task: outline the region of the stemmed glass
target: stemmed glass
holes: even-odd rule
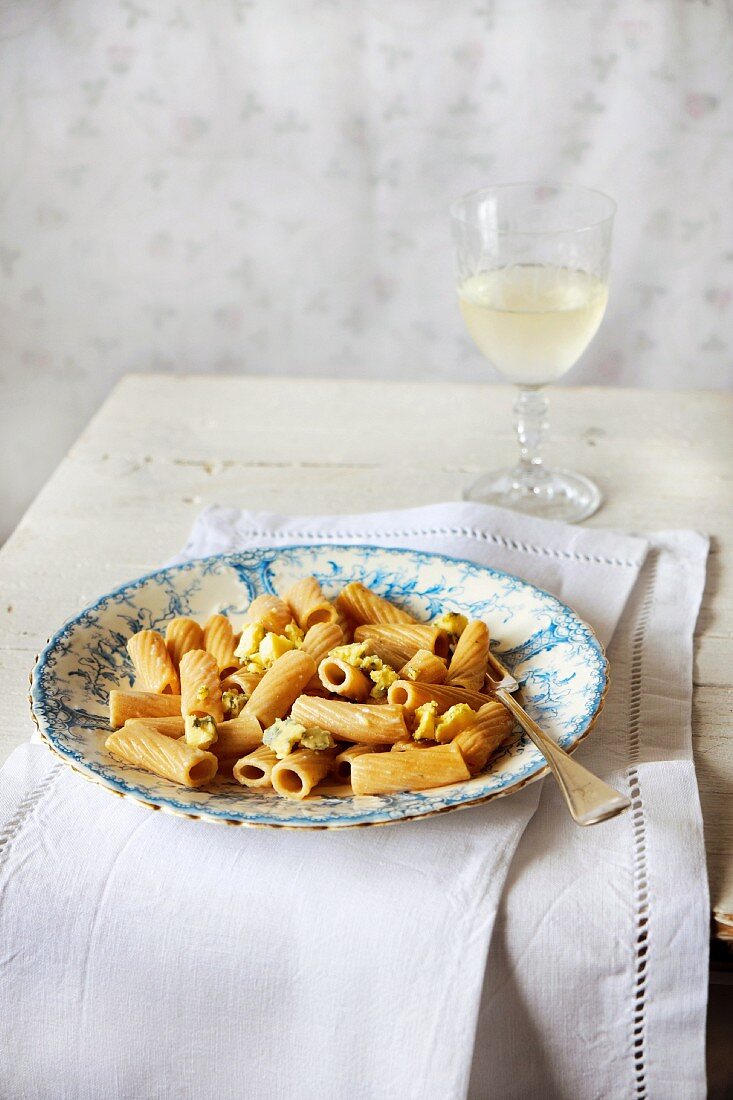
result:
[[[547,470],[541,458],[541,444],[548,425],[548,401],[544,387],[564,375],[579,359],[600,326],[607,304],[610,249],[615,202],[604,194],[578,186],[528,182],[488,188],[468,194],[450,206],[456,256],[459,305],[466,327],[480,351],[505,376],[520,388],[514,407],[521,459],[516,467],[480,476],[464,493],[466,499],[497,504],[541,517],[577,522],[595,513],[601,502],[600,490],[586,476],[564,470]]]

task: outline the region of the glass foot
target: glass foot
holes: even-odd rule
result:
[[[541,518],[571,522],[579,522],[595,513],[602,502],[602,496],[597,486],[590,480],[582,475],[563,470],[553,470],[528,471],[520,468],[498,471],[483,475],[463,491],[464,499],[503,507]]]

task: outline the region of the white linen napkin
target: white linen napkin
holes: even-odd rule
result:
[[[707,910],[699,808],[689,756],[689,643],[704,570],[704,539],[674,535],[653,549],[655,583],[635,592],[611,659],[622,678],[596,734],[578,752],[613,782],[636,789],[634,814],[582,832],[566,824],[549,781],[476,809],[386,828],[313,833],[215,828],[151,812],[84,782],[35,745],[18,749],[0,774],[0,941],[6,946],[0,998],[0,1036],[14,1057],[2,1067],[4,1095],[102,1100],[106,1097],[221,1098],[462,1097],[470,1085],[472,1096],[702,1096],[701,1044]],[[187,557],[248,545],[311,541],[376,541],[469,557],[522,575],[571,603],[608,644],[645,559],[647,542],[608,532],[568,528],[473,505],[438,506],[375,516],[296,519],[210,508],[201,518],[185,551]],[[652,1091],[652,1078],[685,1028],[701,1036],[687,1045],[686,1091]],[[543,789],[542,806],[517,854],[484,982],[485,962],[506,873]],[[675,693],[658,679],[668,664],[681,674]],[[660,631],[668,631],[666,652],[654,647]]]

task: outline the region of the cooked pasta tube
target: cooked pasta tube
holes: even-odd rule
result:
[[[363,640],[366,646],[366,654],[378,656],[382,662],[397,671],[404,664],[404,658],[402,652],[381,640],[368,636]]]
[[[399,671],[400,679],[426,683],[443,683],[446,679],[448,671],[445,661],[438,657],[434,653],[420,648]]]
[[[310,576],[297,581],[283,594],[283,598],[288,605],[298,625],[306,632],[316,623],[333,622],[337,619],[337,611],[333,604],[326,599],[317,580]]]
[[[236,718],[219,723],[217,727],[217,740],[211,748],[220,761],[228,761],[241,758],[262,744],[263,731],[257,719],[247,713],[242,713]]]
[[[350,642],[353,638],[353,634],[355,625],[342,611],[337,608],[337,618],[335,622],[340,628],[342,632],[344,643]]]
[[[467,690],[479,691],[485,680],[489,647],[489,631],[486,623],[480,620],[471,620],[460,635],[448,668],[447,684],[462,687]]]
[[[489,701],[480,709],[474,722],[458,734],[452,744],[456,745],[461,752],[472,775],[482,770],[490,758],[510,734],[513,727],[513,719],[509,711],[498,701]]]
[[[401,665],[410,660],[419,649],[425,649],[441,657],[448,657],[448,637],[445,632],[429,624],[415,624],[410,625],[404,624],[385,625],[381,624],[366,624],[358,626],[354,633],[355,641],[368,640],[371,644],[382,643],[399,655]]]
[[[236,672],[231,673],[221,681],[222,692],[229,690],[240,690],[248,699],[257,685],[263,678],[264,673],[251,673],[240,670]]]
[[[470,778],[469,771],[459,749],[453,743],[416,751],[362,754],[353,760],[351,766],[351,785],[356,795],[376,795],[408,790],[423,790],[464,781]]]
[[[176,738],[183,736],[185,729],[185,725],[183,717],[180,714],[176,716],[148,717],[130,719],[127,721],[135,721],[141,723],[144,727],[169,737]]]
[[[127,648],[135,670],[137,684],[143,689],[161,694],[166,693],[180,695],[179,677],[162,636],[159,632],[152,630],[142,630],[133,635],[127,643]]]
[[[111,689],[109,697],[110,725],[113,729],[122,726],[128,719],[139,718],[151,718],[181,715],[181,695],[162,695],[152,692],[129,689]]]
[[[335,623],[315,623],[306,633],[302,645],[302,650],[310,655],[318,666],[331,650],[344,643],[344,635],[339,625]]]
[[[233,766],[233,775],[237,782],[248,787],[257,788],[272,787],[271,777],[273,769],[278,760],[274,751],[267,746],[261,745],[238,760]]]
[[[377,594],[359,582],[351,582],[342,589],[335,601],[336,606],[339,611],[353,621],[356,626],[363,624],[411,624],[416,622],[413,616]]]
[[[369,695],[373,685],[371,680],[362,672],[342,659],[327,656],[318,666],[318,675],[321,683],[326,690],[357,702],[365,700]]]
[[[441,714],[456,704],[464,703],[476,711],[488,701],[488,696],[479,693],[467,691],[461,688],[430,683],[422,683],[404,680],[398,680],[388,688],[388,702],[403,706],[407,712],[413,712],[425,703],[435,699],[438,706],[437,714]]]
[[[365,744],[352,744],[334,757],[331,770],[333,775],[340,780],[350,782],[352,761],[358,756],[368,753],[380,752],[389,750],[389,746],[385,745]],[[396,744],[408,744],[400,742]]]
[[[272,786],[281,795],[290,799],[303,799],[330,772],[335,754],[335,750],[314,751],[309,749],[301,749],[287,755],[273,767],[271,775]]]
[[[200,625],[192,619],[184,616],[177,616],[167,626],[165,636],[166,645],[174,666],[178,671],[181,658],[186,652],[196,649],[204,649],[204,633]]]
[[[222,721],[223,716],[221,683],[219,677],[219,668],[215,657],[206,650],[192,650],[182,656],[180,666],[181,690],[181,711],[183,715],[210,715],[216,723]]]
[[[244,617],[245,623],[258,621],[262,623],[266,631],[281,635],[284,629],[292,620],[292,614],[286,603],[276,595],[265,594],[255,598],[251,603]]]
[[[316,666],[311,655],[301,650],[291,650],[279,657],[265,674],[246,704],[244,713],[252,714],[260,723],[264,730],[278,718],[284,717],[295,700],[300,694],[316,672]]]
[[[183,739],[177,740],[148,728],[140,722],[131,719],[125,726],[109,735],[105,743],[108,750],[119,759],[159,776],[192,788],[199,787],[211,781],[216,773],[218,765],[217,758],[211,753],[192,747]]]
[[[236,644],[234,632],[230,621],[225,615],[215,614],[210,617],[204,628],[204,647],[216,660],[220,675],[224,677],[233,671],[237,671],[240,666],[240,661],[235,655]]]
[[[302,645],[302,651],[310,653],[317,667],[331,650],[344,643],[344,635],[340,626],[334,622],[315,623],[306,633]],[[307,686],[308,690],[319,691],[322,687],[317,671]]]
[[[388,704],[378,705],[350,703],[339,700],[331,700],[302,695],[292,705],[291,717],[306,727],[318,727],[331,733],[334,737],[347,741],[390,744],[400,740],[407,740],[410,736],[405,725],[402,708]]]

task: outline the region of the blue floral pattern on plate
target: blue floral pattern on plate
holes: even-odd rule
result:
[[[202,621],[216,610],[240,617],[253,597],[264,592],[281,592],[297,578],[313,573],[331,598],[346,583],[357,579],[424,620],[450,608],[487,621],[495,647],[523,685],[523,699],[529,712],[568,751],[589,731],[604,699],[607,677],[605,656],[591,629],[556,598],[516,577],[469,561],[418,551],[368,546],[321,544],[244,551],[184,562],[130,582],[97,601],[57,631],[40,655],[32,674],[31,709],[44,740],[75,770],[115,792],[168,811],[210,821],[263,826],[334,827],[386,823],[451,810],[512,792],[545,772],[545,761],[524,734],[492,761],[486,772],[466,782],[428,791],[373,797],[314,795],[303,801],[286,801],[267,791],[246,789],[231,781],[217,779],[209,789],[188,790],[113,759],[104,747],[108,723],[108,694],[114,686],[130,684],[132,671],[124,643],[141,628],[161,628],[174,615],[189,615]]]

